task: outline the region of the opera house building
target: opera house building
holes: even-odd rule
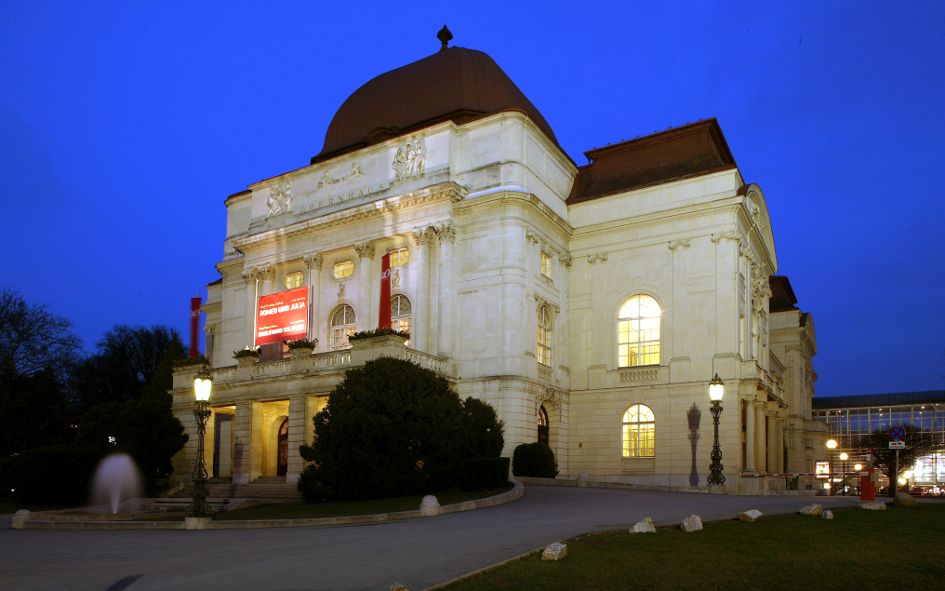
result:
[[[505,424],[506,456],[520,443],[544,440],[554,450],[562,478],[687,489],[705,488],[713,440],[708,383],[717,373],[725,387],[719,434],[728,494],[766,493],[813,485],[805,477],[824,456],[825,424],[811,420],[816,342],[812,315],[800,310],[788,279],[779,275],[774,226],[761,187],[743,177],[716,120],[710,119],[585,152],[587,164],[578,164],[561,148],[548,121],[488,54],[448,44],[445,35],[438,52],[367,81],[344,101],[330,122],[321,151],[305,166],[253,184],[226,199],[226,238],[204,306],[206,347],[214,384],[204,449],[213,478],[234,488],[266,484],[293,489],[304,464],[297,447],[313,438],[313,418],[348,369],[382,355],[409,360],[444,376],[461,397],[474,396],[492,404]],[[174,409],[191,438],[175,459],[175,478],[188,482],[197,447],[193,416],[193,366],[175,371]],[[382,258],[389,253],[390,325],[410,335],[348,341],[351,334],[379,327]],[[612,138],[633,130],[613,129]]]

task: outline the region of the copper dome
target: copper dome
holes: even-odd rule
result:
[[[447,120],[462,124],[477,118],[504,111],[518,111],[527,115],[557,146],[557,141],[549,125],[537,109],[489,56],[482,52],[465,48],[444,46],[442,50],[423,59],[375,77],[350,95],[335,114],[328,128],[322,151],[311,159],[312,164]]]

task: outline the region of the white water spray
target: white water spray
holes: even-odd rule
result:
[[[140,497],[141,491],[141,479],[137,468],[129,455],[122,453],[107,456],[99,464],[95,472],[93,483],[93,502],[97,505],[108,505],[112,514],[117,514],[120,503],[124,500]]]

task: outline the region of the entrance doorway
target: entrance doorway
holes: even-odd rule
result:
[[[288,446],[288,417],[282,423],[278,432],[277,457],[277,470],[276,472],[278,476],[283,476],[287,474]]]

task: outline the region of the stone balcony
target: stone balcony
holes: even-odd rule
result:
[[[297,377],[339,373],[377,358],[384,357],[407,360],[448,378],[455,377],[449,359],[407,347],[401,337],[391,335],[354,341],[349,349],[324,352],[293,351],[291,358],[265,362],[241,360],[237,365],[211,368],[211,373],[214,383],[232,385],[293,376]],[[175,368],[173,388],[178,389],[192,389],[193,376],[201,367],[195,365]]]

